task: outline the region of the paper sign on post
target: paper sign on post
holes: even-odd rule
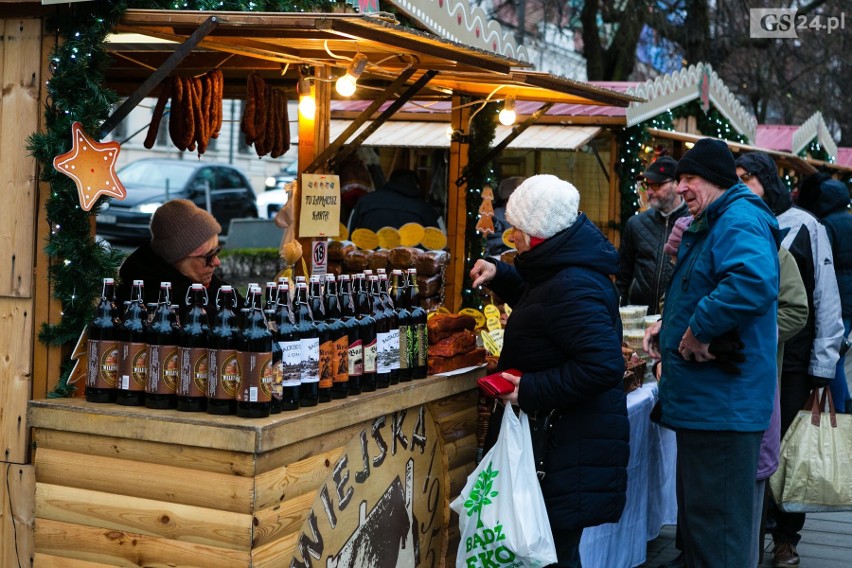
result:
[[[299,228],[299,237],[323,237],[338,236],[340,223],[340,189],[339,176],[322,174],[301,174],[301,204]]]

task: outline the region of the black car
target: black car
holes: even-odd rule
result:
[[[96,231],[98,235],[118,240],[144,241],[150,238],[149,225],[152,213],[166,201],[180,198],[192,200],[200,207],[211,212],[223,227],[223,234],[227,234],[231,220],[237,218],[257,218],[257,211],[254,193],[247,178],[238,169],[226,164],[166,159],[144,159],[128,164],[116,173],[128,192],[124,200],[113,199],[102,207],[97,219]]]

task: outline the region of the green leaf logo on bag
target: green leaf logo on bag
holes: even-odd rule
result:
[[[479,474],[473,488],[464,503],[468,518],[477,513],[476,533],[466,539],[465,546],[466,551],[465,564],[468,568],[503,566],[520,566],[521,564],[512,564],[515,560],[515,554],[504,546],[497,546],[498,542],[505,540],[506,536],[503,531],[503,525],[499,523],[492,527],[486,527],[481,519],[483,508],[494,503],[492,499],[498,496],[499,492],[493,489],[494,483],[500,472],[491,468],[493,463],[489,462],[488,467]]]

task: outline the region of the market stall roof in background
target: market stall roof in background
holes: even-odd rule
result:
[[[246,76],[252,71],[259,71],[267,82],[280,87],[294,86],[304,65],[337,67],[336,75],[343,74],[357,53],[365,55],[369,62],[358,83],[362,93],[370,89],[383,89],[407,69],[415,69],[410,81],[415,82],[430,70],[438,72],[419,93],[417,97],[446,98],[454,92],[482,98],[492,95],[496,101],[512,95],[518,100],[535,100],[571,104],[625,106],[641,98],[585,83],[530,70],[527,63],[399,25],[395,20],[384,15],[336,14],[215,12],[216,24],[176,69],[185,74],[201,74],[214,67],[222,70],[226,80],[226,96],[243,96]],[[109,38],[108,48],[116,59],[110,70],[109,85],[121,94],[129,94],[156,69],[210,17],[209,13],[193,11],[147,10],[128,10],[116,27],[117,34]]]

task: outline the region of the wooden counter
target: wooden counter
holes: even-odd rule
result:
[[[482,368],[454,377],[437,376],[262,419],[253,419],[90,403],[80,399],[49,399],[29,402],[29,423],[33,430],[35,477],[35,547],[37,567],[116,566],[232,568],[237,567],[365,567],[397,558],[402,566],[443,566],[448,547],[449,501],[459,493],[475,464],[477,388],[475,380],[485,372]]]

